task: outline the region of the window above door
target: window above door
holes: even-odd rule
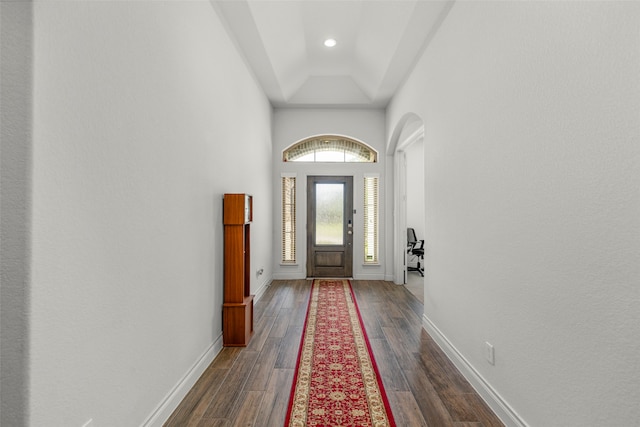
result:
[[[377,162],[377,152],[366,144],[356,140],[342,136],[332,135],[324,135],[308,138],[296,143],[283,151],[283,162],[326,162],[349,163],[373,163]]]

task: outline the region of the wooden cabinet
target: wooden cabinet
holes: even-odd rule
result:
[[[254,296],[250,294],[250,224],[252,220],[252,196],[244,194],[224,194],[224,202],[224,292],[223,317],[223,346],[247,346],[253,331],[253,302]]]

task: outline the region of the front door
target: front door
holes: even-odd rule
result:
[[[307,180],[307,214],[307,277],[352,277],[353,245],[353,177],[345,176],[338,177],[330,176],[309,176]]]

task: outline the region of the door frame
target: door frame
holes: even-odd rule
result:
[[[315,223],[315,200],[313,196],[315,194],[314,185],[317,183],[339,183],[345,185],[345,190],[343,198],[343,210],[344,214],[343,223],[343,237],[345,257],[344,260],[345,271],[344,276],[337,275],[329,277],[353,277],[353,242],[354,238],[353,203],[354,192],[352,175],[342,175],[338,176],[328,175],[309,175],[307,178],[307,199],[306,246],[307,259],[306,262],[306,278],[318,277],[314,268],[314,233],[313,226]],[[327,246],[328,250],[332,246]]]
[[[423,124],[405,138],[401,140],[396,141],[396,145],[393,150],[394,164],[394,228],[395,232],[394,247],[394,283],[399,284],[406,284],[407,276],[407,165],[405,149],[419,140],[424,140],[424,124]]]
[[[395,273],[394,278],[394,283],[399,284],[406,284],[407,280],[407,237],[406,232],[407,224],[406,211],[407,207],[406,194],[406,172],[406,158],[404,150],[398,149],[395,153],[394,159],[395,161],[395,193],[394,201],[396,214],[394,224],[396,232],[395,246],[394,269]]]

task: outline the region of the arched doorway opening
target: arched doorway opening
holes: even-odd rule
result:
[[[419,239],[425,239],[425,222],[424,175],[424,121],[414,113],[408,113],[401,118],[395,128],[388,146],[387,155],[394,156],[394,283],[401,284],[419,281],[420,287],[416,295],[419,299],[423,300],[424,290],[424,281],[421,276],[409,276],[407,254],[407,227],[414,228]],[[411,274],[417,275],[417,272]]]

